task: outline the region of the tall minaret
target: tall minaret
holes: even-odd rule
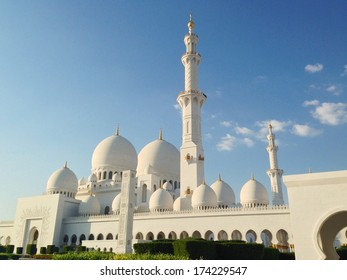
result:
[[[267,137],[268,141],[268,143],[267,150],[269,154],[270,168],[267,172],[267,173],[270,178],[272,194],[272,204],[275,205],[282,205],[284,204],[282,191],[282,178],[283,170],[278,167],[277,155],[278,147],[275,143],[275,136],[272,131],[272,126],[270,122],[268,126],[269,130],[269,133]]]
[[[198,36],[193,33],[194,23],[192,19],[192,15],[190,15],[190,20],[188,23],[188,34],[184,37],[184,42],[186,46],[186,53],[184,53],[181,60],[185,68],[185,91],[179,93],[177,100],[182,109],[182,144],[180,152],[180,156],[181,196],[183,196],[188,188],[192,191],[204,181],[204,153],[202,144],[201,127],[201,109],[206,99],[206,95],[202,92],[198,90],[198,65],[200,64],[201,58],[200,54],[195,50],[198,42]]]

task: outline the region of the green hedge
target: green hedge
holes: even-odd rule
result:
[[[341,247],[337,249],[336,250],[337,254],[340,256],[340,260],[347,260],[347,247],[343,247],[345,246]]]
[[[159,254],[167,254],[174,255],[173,241],[161,241],[163,242],[156,241],[152,241],[154,242],[141,243],[137,243],[133,245],[136,254],[154,254],[152,255]]]
[[[76,252],[83,252],[87,251],[87,250],[86,246],[82,246],[80,245],[76,248]]]
[[[222,242],[216,242],[217,258],[221,260],[259,260],[263,259],[264,253],[264,248],[263,244],[251,243],[242,243],[238,242],[236,243],[232,241],[226,241]]]
[[[280,252],[280,254],[279,259],[282,260],[295,260],[295,253],[291,252]]]
[[[279,260],[280,258],[280,253],[278,249],[273,248],[269,247],[265,247],[264,250],[263,260]]]
[[[173,243],[174,251],[174,255],[177,256],[182,256],[182,257],[194,260],[197,259],[211,260],[215,260],[216,258],[216,247],[214,242],[212,241],[205,240],[201,239],[193,239],[187,238],[189,239],[177,240]]]
[[[6,245],[5,249],[5,253],[10,254],[12,254],[14,251],[14,247],[16,246],[12,245]]]
[[[5,246],[1,245],[0,246],[0,253],[5,253],[6,249]]]
[[[63,248],[62,252],[65,253],[71,252],[75,250],[74,249],[72,246],[64,245]]]
[[[40,254],[45,255],[47,251],[47,248],[45,247],[41,247],[40,250]]]
[[[0,260],[18,260],[20,256],[21,255],[16,254],[12,254],[0,253]]]
[[[26,254],[33,255],[35,255],[37,252],[37,248],[36,244],[28,244],[26,248]]]
[[[56,249],[60,250],[59,249],[59,248],[54,245],[48,245],[47,247],[46,254],[52,254],[56,252]]]
[[[23,254],[23,247],[17,247],[16,249],[16,253],[19,254]]]

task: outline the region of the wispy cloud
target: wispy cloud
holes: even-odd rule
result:
[[[180,105],[176,103],[176,104],[173,105],[174,109],[180,112],[181,112],[181,109]]]
[[[250,128],[237,126],[235,128],[235,132],[240,135],[244,135],[247,136],[252,135],[254,134],[253,130],[249,129]]]
[[[311,73],[316,73],[322,71],[324,67],[323,64],[317,63],[315,64],[309,64],[305,66],[305,71]]]
[[[303,104],[304,107],[313,106],[317,106],[321,103],[317,100],[312,100],[308,101],[304,101]]]
[[[327,87],[326,90],[328,92],[336,96],[340,95],[342,92],[342,91],[341,87],[340,87],[336,85],[331,85]]]
[[[347,103],[323,103],[321,104],[316,106],[316,108],[312,111],[311,112],[312,116],[317,119],[323,124],[335,126],[347,123]]]
[[[220,122],[220,125],[223,127],[231,127],[232,126],[232,122],[230,121],[225,121],[227,120]]]
[[[236,137],[233,136],[229,134],[225,134],[227,135],[223,136],[217,144],[217,150],[221,152],[224,151],[232,151],[234,148],[236,144]]]
[[[262,140],[265,141],[269,130],[268,129],[268,124],[271,123],[273,132],[275,133],[278,132],[282,132],[286,131],[287,127],[291,125],[292,123],[292,121],[286,121],[272,120],[270,121],[260,121],[256,122],[256,125],[260,128],[257,134],[257,138]]]
[[[321,134],[322,132],[322,130],[319,130],[309,126],[310,125],[294,124],[292,128],[292,133],[298,136],[305,137],[313,137]]]

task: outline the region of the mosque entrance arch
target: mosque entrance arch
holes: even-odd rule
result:
[[[37,244],[39,236],[39,232],[37,228],[35,227],[34,227],[30,230],[29,237],[29,243],[27,244]]]
[[[338,211],[331,214],[323,220],[319,227],[318,226],[317,239],[318,247],[324,255],[326,259],[333,260],[337,260],[340,258],[335,249],[334,244],[335,238],[339,231],[347,226],[347,209],[342,211]]]

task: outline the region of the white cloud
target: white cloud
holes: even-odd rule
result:
[[[306,137],[313,137],[318,135],[322,133],[322,131],[311,127],[307,125],[295,124],[292,128],[292,133],[299,136]]]
[[[292,124],[292,121],[283,121],[273,120],[269,121],[260,121],[256,122],[256,125],[260,128],[256,137],[264,141],[268,141],[266,140],[266,136],[267,136],[269,131],[268,126],[269,122],[271,123],[273,132],[275,133],[278,132],[282,132],[286,131],[286,128]]]
[[[243,138],[245,139],[241,139],[241,142],[247,146],[248,147],[253,147],[254,145],[254,141],[252,139],[248,138]]]
[[[237,126],[236,128],[235,126],[235,132],[240,135],[251,135],[255,133],[250,129],[246,127],[241,127]]]
[[[217,150],[220,151],[229,151],[233,150],[236,144],[237,139],[233,136],[229,134],[225,134],[227,135],[223,136],[217,144]]]
[[[231,121],[223,121],[219,123],[221,124],[220,125],[224,127],[231,127],[232,123]]]
[[[304,107],[311,106],[317,106],[321,103],[317,100],[312,100],[308,101],[304,101],[303,104]]]
[[[317,119],[323,124],[332,125],[338,125],[342,124],[347,123],[347,104],[345,103],[322,103],[322,104],[316,107],[314,111],[311,112],[312,116]]]
[[[347,63],[345,66],[344,64],[344,70],[342,74],[341,72],[341,76],[346,76],[347,74]]]
[[[332,93],[332,94],[337,96],[341,94],[342,91],[341,88],[335,85],[331,85],[327,87],[326,90],[327,91],[330,93]]]
[[[314,64],[309,64],[305,66],[305,71],[311,73],[316,73],[322,71],[324,67],[322,64],[318,63]]]
[[[213,137],[214,136],[210,133],[206,133],[205,135],[205,139],[208,140],[212,139]]]
[[[174,104],[173,106],[175,110],[180,111],[181,111],[181,108],[179,104]]]

